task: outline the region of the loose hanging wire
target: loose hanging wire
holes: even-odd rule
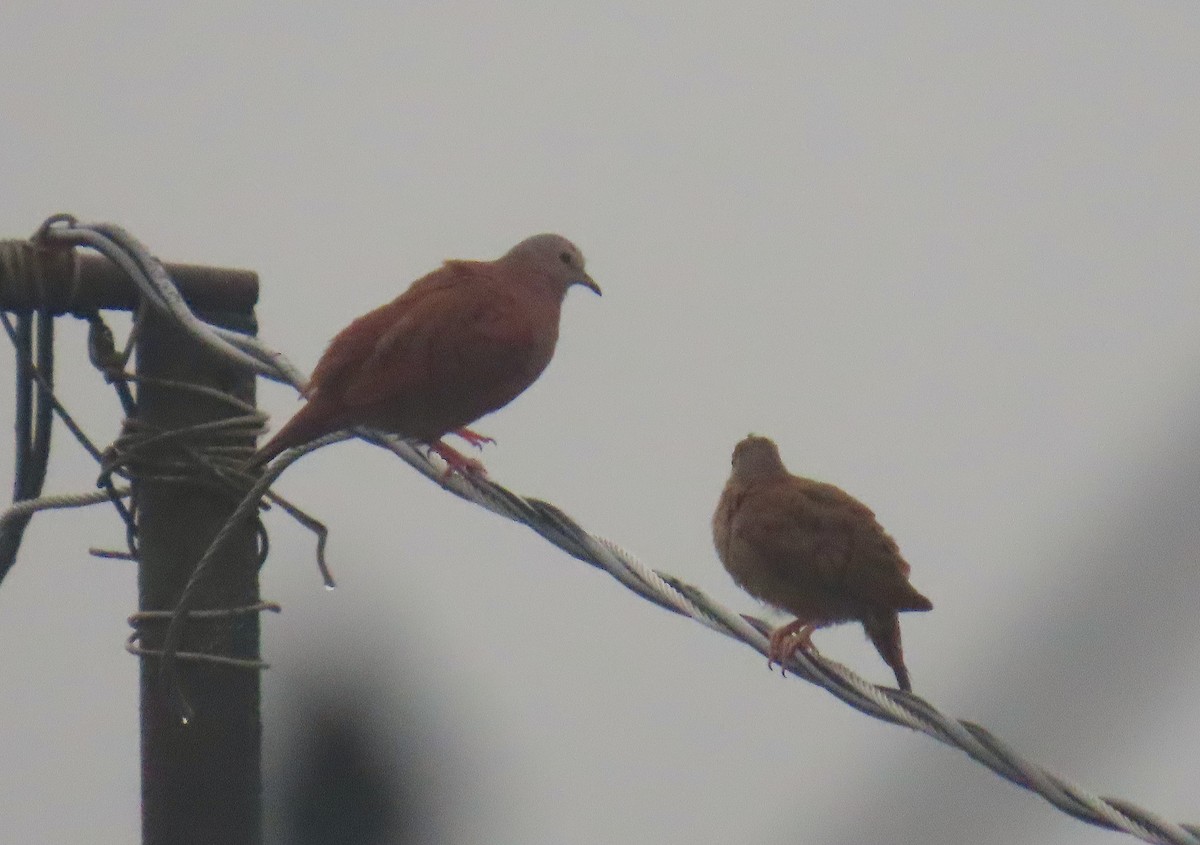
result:
[[[17,363],[15,409],[15,437],[13,503],[36,499],[42,491],[48,462],[53,410],[52,396],[53,358],[53,317],[44,309],[35,313],[19,313],[14,327],[7,316],[3,315],[3,325],[16,351]],[[0,527],[0,582],[5,577],[14,563],[30,515],[5,520]],[[42,378],[34,379],[35,368]]]
[[[1168,845],[1200,845],[1200,825],[1174,823],[1121,798],[1096,796],[1025,759],[980,725],[946,716],[917,695],[869,683],[839,663],[801,650],[786,662],[790,673],[818,686],[867,716],[913,729],[957,749],[1005,779],[1042,797],[1061,811],[1090,824],[1125,833],[1146,842]],[[465,500],[527,526],[571,556],[602,570],[642,598],[746,644],[765,656],[770,625],[760,619],[736,613],[712,600],[698,588],[646,566],[613,542],[586,531],[556,506],[538,499],[522,497],[483,477],[446,476],[444,463],[421,448],[396,436],[357,428],[352,433],[392,452],[431,480]],[[43,235],[49,242],[92,247],[109,256],[129,273],[151,306],[170,314],[199,342],[271,379],[302,389],[306,380],[286,358],[255,339],[209,326],[191,313],[160,264],[131,236],[111,224],[83,225],[65,217],[49,220]],[[352,435],[343,432],[282,453],[246,497],[197,565],[191,580],[198,580],[237,520],[253,512],[261,495],[288,465],[308,452]],[[170,642],[176,644],[187,610],[188,590],[172,620],[163,651],[164,666],[172,664]],[[26,504],[29,513],[44,507],[64,506],[48,502]]]

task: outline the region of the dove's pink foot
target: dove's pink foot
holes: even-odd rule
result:
[[[487,444],[496,444],[495,439],[485,435],[480,434],[466,427],[455,430],[453,433],[475,448],[482,450],[483,446]]]
[[[443,476],[444,481],[457,472],[465,477],[472,475],[487,476],[486,469],[480,461],[466,456],[439,440],[429,444],[431,450],[442,458],[446,462],[447,467]]]
[[[786,675],[785,662],[798,650],[817,652],[811,641],[811,636],[816,626],[803,619],[797,619],[789,623],[775,628],[769,636],[768,663],[768,668],[776,664],[780,665],[782,675]]]

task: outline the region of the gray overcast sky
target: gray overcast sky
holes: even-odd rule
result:
[[[337,329],[449,257],[493,258],[531,232],[558,230],[580,244],[605,297],[569,296],[557,359],[530,392],[477,427],[499,440],[483,457],[496,481],[555,502],[589,527],[739,609],[756,610],[718,565],[707,526],[735,442],[751,430],[775,437],[791,470],[835,482],[869,503],[900,543],[935,611],[903,620],[915,689],[946,712],[981,722],[1037,761],[1093,790],[1138,801],[1170,819],[1200,822],[1197,604],[1200,488],[1200,7],[1194,3],[742,3],[280,4],[4,3],[0,19],[0,237],[24,237],[53,211],[123,224],[165,259],[254,268],[262,276],[261,335],[307,371]],[[646,604],[523,530],[455,499],[369,445],[333,446],[290,470],[281,489],[328,522],[339,591],[321,590],[307,533],[275,515],[263,591],[287,610],[264,621],[269,747],[290,718],[288,691],[324,663],[326,684],[368,672],[384,700],[409,702],[447,798],[442,836],[452,842],[1096,843],[1120,838],[1077,823],[926,738],[863,718],[818,689],[768,673],[759,655]],[[88,546],[121,544],[114,514],[39,516],[0,598],[0,824],[12,842],[133,842],[138,836],[136,664],[120,647],[137,597],[132,568],[87,557]],[[61,321],[60,394],[104,443],[117,431],[118,406],[86,363],[79,327]],[[891,677],[855,626],[819,633],[822,650],[878,682]],[[96,470],[59,428],[47,491],[88,490]],[[278,423],[297,407],[288,390],[268,384],[260,399]],[[11,396],[10,362],[0,367],[0,396]],[[0,447],[0,477],[11,475],[11,449]]]

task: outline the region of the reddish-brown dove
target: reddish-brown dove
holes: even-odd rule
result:
[[[549,364],[557,342],[562,302],[569,287],[580,284],[599,294],[601,290],[585,271],[583,255],[570,241],[556,234],[541,234],[526,239],[495,261],[452,260],[415,282],[396,299],[356,319],[331,341],[303,393],[308,402],[253,456],[252,465],[263,464],[285,450],[342,429],[363,425],[426,443],[445,459],[451,471],[482,472],[482,466],[439,440],[454,432],[476,447],[490,440],[464,427],[484,415],[503,407],[531,385]]]
[[[738,443],[733,452],[731,475],[722,493],[711,525],[719,558],[735,581],[755,597],[798,618],[773,630],[770,637],[769,662],[783,664],[798,648],[812,649],[810,637],[816,628],[857,619],[885,662],[891,667],[901,690],[912,690],[903,657],[898,611],[930,611],[932,603],[912,587],[907,578],[910,570],[895,542],[878,523],[870,509],[836,486],[789,474],[773,441],[753,434]]]

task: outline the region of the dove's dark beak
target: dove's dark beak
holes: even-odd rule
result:
[[[583,272],[581,278],[576,279],[573,283],[586,287],[593,291],[597,296],[602,295],[602,291],[595,281],[587,274]]]

